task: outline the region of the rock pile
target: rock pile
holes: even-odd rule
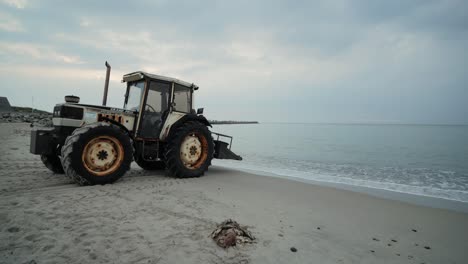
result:
[[[8,113],[0,113],[0,123],[30,123],[34,125],[35,126],[48,126],[48,127],[52,126],[52,114],[48,113],[39,113],[35,112],[31,113],[21,112],[10,112]]]

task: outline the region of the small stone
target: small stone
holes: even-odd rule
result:
[[[386,245],[391,246],[393,245],[389,243],[389,244]]]
[[[293,252],[297,252],[297,249],[295,247],[291,247],[290,250]]]
[[[430,250],[431,248],[432,247],[426,246],[424,246],[425,249]]]
[[[398,241],[394,239],[390,240],[395,243]]]
[[[416,229],[412,229],[413,232],[417,232],[417,230]]]
[[[374,250],[370,250],[370,252],[375,253],[375,251]]]
[[[278,234],[279,237],[284,237],[284,235],[282,234]]]
[[[321,230],[321,228],[319,227],[317,227],[317,230]]]
[[[12,227],[8,229],[8,232],[13,233],[19,232],[20,229],[17,227]]]
[[[372,238],[372,240],[376,241],[380,241],[380,240],[376,238]]]

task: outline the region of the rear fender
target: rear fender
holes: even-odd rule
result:
[[[172,131],[174,131],[176,128],[189,121],[196,121],[201,123],[207,126],[211,127],[211,125],[207,119],[204,116],[200,115],[183,113],[179,112],[172,112],[167,117],[162,130],[161,129],[160,139],[161,141],[165,141]]]

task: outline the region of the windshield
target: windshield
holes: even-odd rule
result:
[[[135,111],[139,111],[141,102],[141,100],[144,88],[144,81],[140,81],[140,82],[133,83],[129,86],[125,106],[124,104],[124,109],[129,110]]]

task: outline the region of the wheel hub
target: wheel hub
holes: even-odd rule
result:
[[[200,141],[196,135],[193,134],[187,135],[184,140],[183,139],[180,149],[180,153],[181,159],[185,166],[190,167],[191,167],[198,162],[202,154],[202,145]]]
[[[119,167],[122,162],[123,158],[123,148],[119,141],[116,138],[108,136],[102,136],[91,140],[86,145],[83,152],[82,156],[82,160],[85,167],[88,171],[96,175],[100,176],[104,176],[109,174],[115,171]]]
[[[103,150],[101,150],[98,154],[97,152],[97,156],[100,160],[104,160],[107,159],[108,155],[107,151]]]

